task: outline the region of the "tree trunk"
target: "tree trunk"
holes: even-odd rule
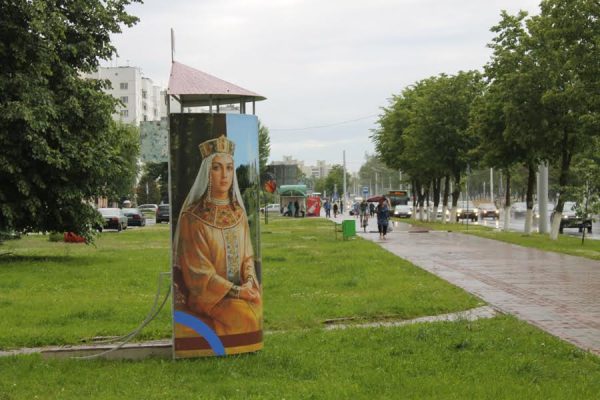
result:
[[[425,199],[422,182],[418,181],[417,197],[418,199],[418,212],[419,216],[418,217],[419,221],[423,221],[424,219],[423,206],[424,208],[424,197]]]
[[[444,225],[447,221],[446,216],[448,209],[449,187],[450,181],[450,176],[446,175],[444,179],[444,188],[443,197],[442,218],[442,222]]]
[[[531,235],[533,218],[533,194],[535,185],[536,173],[536,169],[533,163],[528,163],[528,176],[527,187],[526,200],[527,208],[524,231],[525,235]]]
[[[430,189],[431,183],[427,183],[426,188],[424,194],[424,204],[425,218],[427,222],[430,222],[431,220],[430,212],[429,207],[430,203],[429,199],[430,195]]]
[[[411,184],[412,186],[412,213],[412,218],[417,221],[417,212],[418,208],[417,195],[417,185],[416,180],[413,179]]]
[[[456,173],[454,177],[454,183],[455,183],[452,194],[452,207],[450,215],[450,220],[452,223],[456,222],[457,206],[458,199],[460,195],[460,182],[461,178],[460,173]]]
[[[435,178],[433,181],[433,206],[432,213],[434,222],[437,218],[437,212],[439,205],[440,200],[441,178]]]
[[[561,168],[559,178],[559,192],[556,207],[551,219],[552,223],[551,225],[550,238],[557,241],[560,227],[565,199],[563,193],[564,189],[568,183],[568,175],[572,156],[567,147],[568,139],[568,135],[565,131],[563,134],[563,143],[561,153]]]
[[[511,193],[510,180],[511,176],[510,171],[507,167],[506,172],[506,184],[505,199],[503,225],[503,231],[509,231],[510,223],[510,206],[511,204],[510,199]]]

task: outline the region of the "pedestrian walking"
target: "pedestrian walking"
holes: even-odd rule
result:
[[[389,209],[388,205],[387,200],[384,196],[380,201],[376,209],[379,235],[380,239],[385,239],[387,233],[389,221]]]
[[[333,208],[334,218],[338,217],[337,216],[338,211],[338,207],[337,203],[335,203],[333,204]]]
[[[326,200],[324,204],[325,214],[326,212],[326,218],[330,218],[331,216],[331,204],[330,202]]]

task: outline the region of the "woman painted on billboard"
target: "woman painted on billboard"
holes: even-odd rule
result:
[[[233,157],[235,145],[223,135],[221,137],[203,142],[199,146],[203,160],[197,177],[181,209],[175,239],[175,262],[182,272],[184,282],[189,292],[186,302],[187,307],[202,318],[219,336],[257,331],[261,329],[262,313],[261,291],[254,266],[254,258],[247,217],[237,182]]]

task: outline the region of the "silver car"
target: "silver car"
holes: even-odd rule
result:
[[[98,210],[102,216],[104,220],[103,229],[115,229],[119,231],[127,229],[128,219],[126,215],[124,214],[122,209],[116,208],[99,208]]]

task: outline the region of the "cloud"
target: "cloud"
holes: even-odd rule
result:
[[[388,104],[387,99],[415,81],[444,72],[451,74],[460,70],[481,69],[491,54],[486,45],[493,36],[489,29],[498,22],[501,8],[513,13],[521,8],[537,13],[539,0],[362,0],[171,0],[145,0],[144,4],[131,7],[131,12],[141,18],[138,25],[113,38],[121,56],[118,63],[138,66],[156,82],[166,86],[170,67],[170,27],[175,29],[176,60],[266,96],[268,100],[257,104],[257,115],[267,127],[298,127],[320,125],[348,120],[375,113]],[[376,120],[370,120],[341,126],[298,133],[271,132],[272,159],[280,159],[284,153],[299,159],[341,159],[341,146],[347,147],[347,158],[357,164],[363,161],[364,151],[374,149],[368,138]]]

